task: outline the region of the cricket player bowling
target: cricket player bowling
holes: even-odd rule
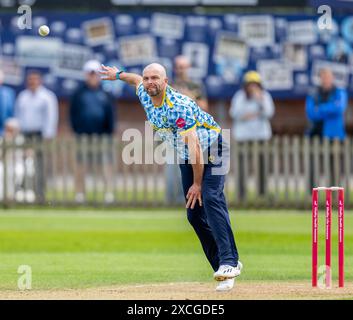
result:
[[[168,85],[168,80],[165,68],[161,64],[153,63],[145,66],[142,76],[120,70],[116,67],[102,66],[101,76],[103,80],[121,80],[136,87],[136,93],[145,112],[148,120],[164,141],[169,142],[175,149],[180,159],[179,165],[181,173],[188,220],[194,229],[200,241],[205,254],[214,271],[214,278],[218,283],[216,291],[227,291],[232,289],[234,285],[234,279],[241,274],[242,265],[238,258],[238,253],[232,230],[227,206],[224,194],[225,172],[215,170],[223,165],[229,155],[229,146],[222,138],[220,126],[216,123],[212,116],[204,111],[190,98],[178,92]]]

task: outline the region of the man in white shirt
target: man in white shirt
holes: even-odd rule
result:
[[[242,89],[236,92],[231,101],[230,115],[233,120],[233,130],[232,128],[233,139],[241,145],[243,143],[257,141],[261,143],[272,138],[272,133],[270,120],[274,114],[274,104],[270,93],[263,89],[260,75],[255,71],[249,71],[244,76]],[[238,159],[238,191],[239,197],[242,201],[246,196],[246,192],[244,172],[245,167],[243,162],[247,161],[240,152]],[[258,170],[259,174],[259,194],[263,196],[266,192],[266,175],[264,154],[260,151],[258,160],[259,166]]]
[[[36,71],[30,71],[27,76],[26,80],[27,88],[21,92],[19,94],[15,104],[15,117],[18,119],[21,131],[25,135],[35,135],[41,138],[48,139],[56,137],[58,122],[58,101],[56,95],[42,85],[42,78],[40,73]]]
[[[18,97],[15,104],[15,116],[18,120],[21,132],[29,142],[36,138],[39,143],[44,139],[51,139],[56,136],[58,123],[58,101],[56,95],[42,85],[42,78],[40,72],[34,70],[28,72],[26,80],[26,89],[19,93]],[[44,197],[45,183],[43,165],[43,153],[38,149],[35,154],[36,162],[36,176],[37,178],[35,184],[36,194],[40,202],[44,201]]]

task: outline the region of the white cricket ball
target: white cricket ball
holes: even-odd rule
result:
[[[39,27],[38,32],[42,37],[43,35],[43,37],[48,35],[50,31],[49,27],[47,25],[43,25]]]

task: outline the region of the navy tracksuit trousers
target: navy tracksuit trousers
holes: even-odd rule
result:
[[[214,271],[218,270],[220,265],[226,265],[237,266],[238,262],[238,254],[232,230],[225,197],[223,192],[225,180],[225,176],[224,172],[216,174],[212,169],[216,169],[222,165],[222,163],[214,164],[218,161],[213,161],[213,163],[209,161],[204,167],[204,172],[201,191],[203,204],[200,208],[198,201],[193,209],[187,209],[187,216],[188,220],[194,229],[200,241],[205,254]],[[193,182],[193,169],[190,163],[179,164],[181,172],[183,188],[185,197]],[[217,142],[218,146],[222,146],[221,137]]]

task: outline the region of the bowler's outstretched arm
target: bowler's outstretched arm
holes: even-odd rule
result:
[[[116,67],[111,67],[102,65],[102,71],[99,72],[102,76],[102,80],[109,80],[113,81],[118,79],[126,82],[131,85],[133,85],[136,87],[141,83],[143,79],[142,76],[138,75],[139,74],[130,73],[120,70]],[[119,73],[118,77],[117,79],[117,77],[118,72]]]

